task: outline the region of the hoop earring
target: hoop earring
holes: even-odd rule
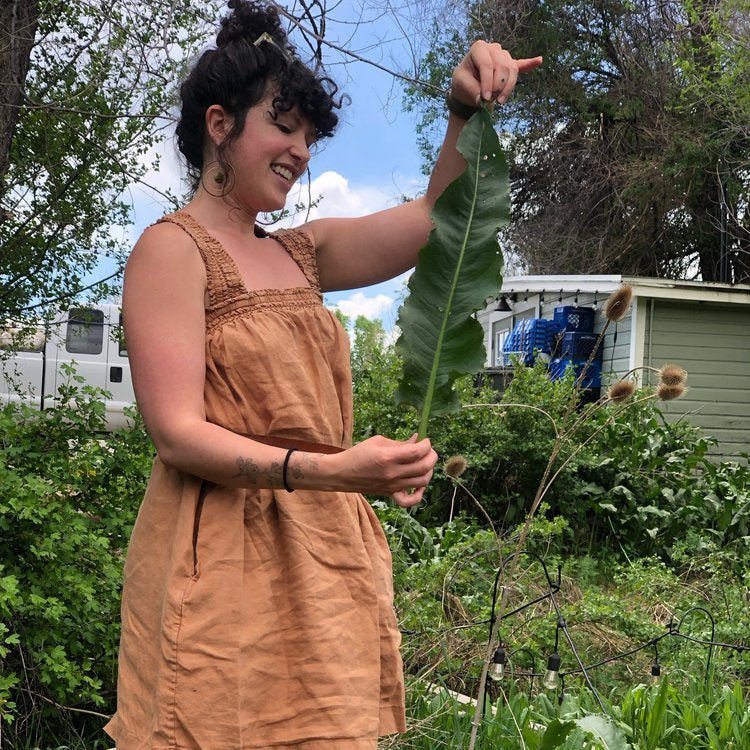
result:
[[[206,192],[215,197],[222,197],[228,194],[233,187],[235,179],[235,174],[233,166],[228,163],[222,165],[216,160],[208,164],[204,169],[201,175],[201,184]]]

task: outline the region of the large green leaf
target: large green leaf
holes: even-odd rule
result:
[[[481,325],[472,315],[485,305],[487,298],[496,295],[502,285],[502,257],[497,240],[497,231],[508,222],[510,210],[508,168],[488,112],[482,107],[463,128],[456,146],[468,164],[464,173],[447,187],[435,203],[432,215],[434,226],[427,243],[420,252],[416,269],[409,281],[409,294],[401,308],[397,324],[402,331],[397,346],[403,357],[403,376],[396,394],[398,402],[413,404],[421,413],[419,437],[425,437],[429,416],[459,409],[459,399],[452,386],[458,376],[478,372],[485,364],[484,336]]]
[[[553,719],[548,725],[544,733],[540,747],[540,750],[554,750],[562,745],[571,731],[575,726],[574,722],[570,721],[563,722],[557,719]]]
[[[628,750],[629,746],[623,732],[609,717],[598,715],[589,715],[579,719],[575,720],[575,724],[595,738],[598,746],[608,750]]]

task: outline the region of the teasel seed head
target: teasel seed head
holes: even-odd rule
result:
[[[610,386],[607,393],[607,399],[613,402],[620,403],[626,401],[634,394],[636,387],[635,381],[630,380],[620,380]]]
[[[687,390],[682,384],[674,385],[669,385],[662,383],[657,390],[657,395],[660,400],[665,401],[672,400],[681,397]]]
[[[468,461],[463,455],[455,455],[448,459],[445,464],[445,473],[452,478],[458,478],[464,473],[468,466]]]
[[[618,322],[624,318],[630,306],[633,292],[631,284],[622,284],[618,289],[609,296],[604,305],[603,312],[606,318],[611,322]]]
[[[685,386],[687,382],[688,373],[682,368],[674,364],[666,364],[657,371],[662,385],[671,387],[678,386]]]

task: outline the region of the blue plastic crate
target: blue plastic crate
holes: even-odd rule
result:
[[[572,306],[561,306],[554,309],[554,321],[560,328],[566,331],[570,331],[590,333],[593,332],[595,317],[595,311],[593,308]]]
[[[559,330],[557,324],[551,320],[539,318],[521,320],[516,324],[512,331],[506,338],[503,345],[503,360],[505,365],[512,364],[512,354],[521,356],[525,364],[532,365],[535,358],[535,352],[541,352],[548,355],[552,353],[555,337]]]
[[[569,357],[555,357],[550,361],[549,368],[550,378],[553,380],[559,380],[564,376],[567,369],[572,367],[575,378],[578,379],[586,366],[586,359],[573,359]],[[597,389],[601,388],[601,381],[602,367],[601,362],[594,360],[589,364],[584,377],[579,386],[584,389]]]
[[[597,347],[595,358],[601,361],[603,350],[601,343],[597,346],[599,336],[593,333],[571,332],[563,332],[561,344],[556,354],[561,357],[565,357],[573,359],[588,359],[593,351]]]

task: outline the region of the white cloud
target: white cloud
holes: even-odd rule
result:
[[[367,297],[363,292],[356,292],[349,297],[341,300],[336,303],[335,308],[339,310],[348,317],[355,319],[361,315],[372,320],[378,318],[391,309],[395,299],[383,294],[379,294],[373,297]]]
[[[364,216],[397,204],[397,199],[383,190],[373,186],[351,186],[347,178],[335,171],[326,171],[308,183],[304,177],[290,192],[287,207],[293,215],[279,224],[288,227],[295,226],[312,219],[335,217],[353,217]],[[311,198],[318,201],[318,205],[294,215],[294,205],[298,203],[309,204]]]
[[[398,326],[394,325],[390,330],[386,332],[384,342],[386,346],[394,345],[400,336],[401,334],[401,330]]]

